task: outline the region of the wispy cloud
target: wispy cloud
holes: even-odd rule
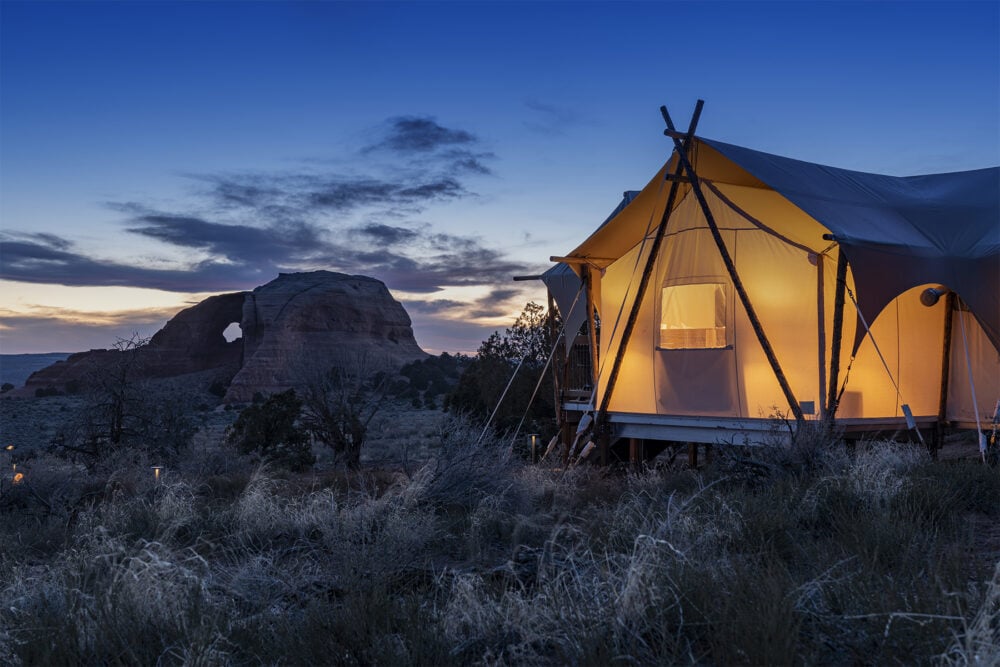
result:
[[[531,117],[524,122],[524,126],[531,131],[543,134],[564,134],[568,128],[581,124],[583,119],[580,113],[572,107],[556,105],[542,102],[536,99],[529,99],[524,102],[524,106],[531,112]]]
[[[29,304],[18,310],[0,308],[0,318],[5,328],[21,328],[31,325],[51,324],[57,321],[68,325],[129,328],[142,328],[152,325],[159,325],[176,314],[179,308],[149,308],[101,311],[68,309]]]
[[[120,338],[129,338],[137,332],[144,337],[152,336],[179,308],[153,308],[100,312],[27,305],[19,311],[0,309],[0,329],[3,335],[3,351],[14,350],[21,352],[79,351],[89,349],[106,349]]]
[[[280,271],[326,269],[377,276],[392,288],[416,292],[434,292],[451,286],[488,285],[507,280],[525,267],[483,244],[476,236],[442,233],[426,222],[413,221],[429,204],[475,196],[467,178],[490,173],[484,162],[493,155],[480,149],[480,139],[467,130],[445,127],[431,117],[402,116],[389,119],[360,154],[385,153],[398,156],[388,167],[369,164],[370,174],[345,174],[307,168],[277,172],[189,174],[196,186],[185,210],[163,210],[141,202],[112,202],[108,208],[123,215],[124,232],[185,251],[197,251],[186,265],[156,268],[84,254],[69,239],[50,234],[8,232],[0,237],[4,259],[0,277],[18,281],[81,286],[127,285],[181,292],[247,289],[269,280]],[[410,158],[419,159],[420,168],[413,168]]]
[[[508,287],[511,276],[537,270],[509,258],[474,235],[445,232],[425,220],[428,206],[476,197],[475,179],[489,176],[494,155],[472,131],[444,126],[431,117],[403,116],[390,118],[369,137],[345,170],[345,160],[304,162],[284,170],[186,174],[193,191],[183,205],[169,208],[141,201],[109,202],[106,207],[119,216],[123,234],[156,243],[165,250],[160,258],[147,249],[143,261],[100,255],[83,250],[70,238],[9,228],[0,234],[0,279],[32,283],[74,286],[122,286],[150,288],[178,293],[243,291],[272,280],[278,273],[322,269],[377,277],[393,290],[428,295],[454,288],[487,288],[490,294],[471,303],[450,298],[407,301],[417,327],[442,332],[442,322],[461,320],[469,331],[483,332],[483,324],[521,308],[519,291]],[[8,326],[33,332],[56,319],[70,320],[77,315],[64,311],[42,315],[0,313]],[[137,328],[150,321],[135,313],[79,326]],[[151,320],[161,323],[173,313],[157,313]]]
[[[251,265],[236,265],[220,260],[203,261],[179,269],[154,269],[91,257],[66,249],[65,240],[57,245],[6,236],[0,239],[0,255],[4,256],[0,275],[3,279],[40,284],[55,284],[69,286],[126,286],[158,289],[175,292],[199,292],[237,290],[246,289],[262,279],[273,277],[274,271]]]
[[[418,152],[429,153],[444,146],[465,145],[475,145],[479,140],[467,131],[443,127],[430,117],[412,116],[400,116],[388,119],[386,131],[381,139],[368,146],[365,150],[387,149],[405,153]]]
[[[487,163],[495,158],[495,154],[482,148],[480,139],[468,131],[443,127],[433,117],[402,116],[388,119],[379,130],[376,139],[362,149],[362,154],[387,154],[415,165],[425,165],[429,162],[437,162],[444,173],[458,176],[467,174],[478,175],[491,175],[492,171]]]

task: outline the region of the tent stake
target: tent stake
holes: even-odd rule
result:
[[[847,260],[842,248],[838,248],[838,256],[836,274],[834,312],[829,380],[829,388],[827,402],[827,419],[828,427],[832,429],[834,424],[838,405],[837,391],[839,379],[840,357],[842,341],[845,300],[847,265]]]
[[[794,395],[753,307],[748,295],[739,277],[733,260],[729,253],[700,186],[699,179],[688,158],[685,145],[678,139],[670,134],[676,131],[665,106],[661,106],[661,112],[668,127],[669,134],[674,143],[679,162],[687,173],[692,190],[698,201],[727,270],[760,344],[796,420],[800,427],[804,419],[801,407]]]
[[[680,185],[679,180],[667,178],[671,184],[666,206],[660,220],[636,293],[614,360],[605,392],[602,397],[596,420],[596,429],[600,434],[602,445],[602,459],[606,459],[607,441],[611,435],[607,431],[607,413],[623,360],[626,349],[635,326],[647,286],[652,273]],[[704,102],[698,100],[687,132],[682,140],[675,140],[676,144],[686,147],[695,133]],[[677,177],[681,176],[682,166],[679,160],[673,175]]]

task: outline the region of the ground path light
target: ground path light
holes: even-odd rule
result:
[[[150,467],[154,472],[154,480],[159,483],[161,472],[165,466],[155,465]]]
[[[531,461],[533,464],[537,462],[537,443],[539,436],[536,432],[528,435],[529,440],[530,438],[531,456]]]

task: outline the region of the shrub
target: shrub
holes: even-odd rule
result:
[[[258,455],[264,460],[294,471],[311,467],[315,461],[306,431],[297,424],[302,405],[293,388],[281,393],[272,395],[245,408],[227,432],[227,442],[235,445],[241,453]]]

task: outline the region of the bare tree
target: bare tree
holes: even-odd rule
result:
[[[83,405],[61,427],[52,443],[56,450],[83,456],[88,462],[95,462],[109,452],[124,447],[141,447],[160,458],[176,454],[189,442],[196,429],[191,418],[192,401],[181,392],[160,388],[147,379],[145,363],[147,339],[134,332],[130,338],[119,338],[111,347],[94,358],[91,367],[82,379]]]
[[[385,402],[392,377],[391,365],[370,355],[362,355],[342,360],[327,371],[301,374],[302,422],[315,438],[332,448],[337,458],[348,468],[359,467],[361,450],[365,442],[370,424]]]
[[[109,443],[118,446],[129,432],[132,421],[142,413],[137,408],[141,402],[140,378],[142,369],[141,349],[149,342],[149,338],[143,338],[136,332],[129,338],[118,338],[112,348],[117,354],[113,356],[110,363],[90,374],[88,380],[92,402],[91,406]]]
[[[142,347],[149,341],[135,332],[130,338],[118,338],[111,348],[93,359],[91,367],[83,379],[85,402],[74,418],[65,423],[52,443],[60,449],[82,455],[94,461],[108,449],[119,446],[135,431],[145,412],[142,384]]]

